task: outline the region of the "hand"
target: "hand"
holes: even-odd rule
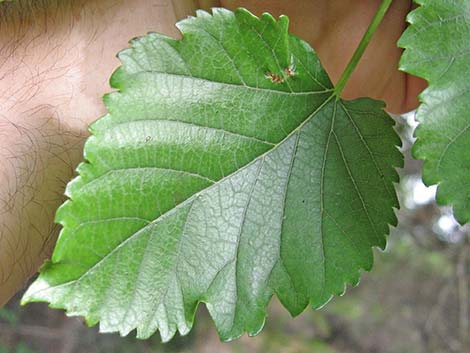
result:
[[[31,6],[21,6],[26,0],[11,3],[0,5],[0,73],[0,157],[2,167],[0,171],[0,307],[36,271],[46,257],[50,255],[58,230],[53,221],[55,211],[62,202],[65,184],[73,175],[73,171],[82,158],[82,147],[87,134],[87,125],[106,112],[100,97],[109,90],[108,77],[119,64],[114,55],[127,45],[129,39],[152,30],[178,37],[174,24],[177,19],[192,13],[196,7],[191,0],[79,0],[71,2],[50,1],[48,6],[34,5],[37,1],[31,0]],[[257,13],[268,11],[276,15],[284,13],[291,17],[292,31],[313,44],[334,82],[338,79],[378,6],[379,1],[317,0],[288,1],[278,0],[222,1],[221,4],[230,8],[245,6]],[[395,0],[387,16],[344,92],[344,97],[370,96],[386,100],[389,111],[400,112],[417,107],[416,95],[423,86],[422,82],[397,71],[397,66],[401,51],[395,45],[405,26],[404,18],[410,7],[411,0]],[[207,7],[220,5],[219,1],[201,0],[199,4]]]

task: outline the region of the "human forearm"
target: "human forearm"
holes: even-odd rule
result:
[[[71,177],[75,166],[79,159],[81,145],[85,136],[86,126],[83,112],[77,111],[71,102],[82,79],[76,69],[82,62],[79,49],[66,42],[68,24],[72,24],[70,16],[71,7],[60,7],[51,2],[49,7],[38,7],[36,14],[28,14],[28,10],[22,11],[9,10],[4,15],[10,17],[2,19],[0,46],[1,51],[0,110],[0,157],[1,163],[0,186],[0,305],[4,303],[37,269],[50,252],[57,233],[53,220],[54,211],[61,203],[65,183]],[[76,37],[76,46],[81,43]],[[19,7],[26,6],[20,2]],[[48,30],[50,35],[44,35]]]

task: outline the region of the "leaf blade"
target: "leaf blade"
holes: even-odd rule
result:
[[[277,22],[267,14],[260,19],[243,10],[234,13],[217,9],[212,16],[200,11],[198,17],[179,23],[184,37],[180,42],[154,33],[133,42],[133,48],[120,53],[123,65],[113,76],[111,83],[120,90],[104,98],[109,113],[92,126],[93,135],[85,145],[86,162],[79,167],[79,176],[66,188],[70,199],[59,210],[56,220],[64,226],[51,261],[25,295],[24,301],[48,301],[54,306],[65,308],[70,315],[84,315],[90,324],[99,322],[102,332],[119,331],[123,336],[136,328],[138,337],[146,338],[158,329],[165,342],[178,331],[184,335],[190,330],[198,303],[205,302],[223,340],[233,339],[245,333],[257,334],[264,324],[267,304],[275,292],[292,314],[299,314],[309,303],[318,308],[334,294],[343,293],[345,283],[358,283],[360,268],[370,269],[373,260],[371,246],[384,247],[388,226],[396,221],[392,207],[398,206],[392,185],[398,178],[394,167],[401,166],[402,158],[396,147],[400,143],[393,129],[393,120],[384,113],[382,104],[370,100],[342,101],[333,96],[331,83],[312,49],[302,41],[288,34],[286,16]],[[208,63],[206,69],[200,67],[202,61]]]

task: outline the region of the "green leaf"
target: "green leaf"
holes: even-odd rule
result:
[[[424,161],[423,180],[427,185],[438,184],[437,201],[443,205],[452,205],[456,219],[462,224],[470,221],[470,74],[470,2],[463,0],[419,0],[420,7],[409,14],[408,19],[410,25],[399,41],[399,45],[406,49],[400,63],[400,69],[414,75],[424,78],[429,82],[429,87],[419,96],[422,103],[417,112],[417,120],[421,123],[416,131],[417,141],[413,149],[413,156]]]
[[[25,295],[24,302],[49,301],[53,307],[66,309],[69,315],[83,315],[91,325],[99,322],[103,332],[119,331],[123,336],[136,329],[139,338],[149,337],[158,329],[164,341],[170,340],[177,330],[184,335],[190,330],[199,301],[206,304],[222,339],[233,339],[244,333],[257,334],[264,324],[267,304],[275,292],[292,315],[297,315],[309,304],[318,308],[327,302],[332,294],[343,294],[346,283],[357,284],[360,269],[370,269],[373,261],[371,246],[384,247],[389,225],[397,222],[392,208],[398,206],[393,185],[398,179],[394,166],[401,166],[403,158],[396,147],[400,142],[393,129],[393,120],[384,112],[382,103],[366,99],[342,101],[333,94],[332,85],[313,50],[304,42],[288,33],[288,17],[281,17],[277,23],[268,13],[259,19],[246,10],[230,11],[214,8],[212,16],[203,12],[178,24],[184,39],[176,40],[155,33],[132,41],[132,48],[119,53],[123,66],[112,76],[111,83],[118,91],[104,98],[109,113],[94,124],[85,147],[86,162],[78,166],[79,175],[67,188],[68,201],[58,210],[57,219],[64,227],[51,260]]]

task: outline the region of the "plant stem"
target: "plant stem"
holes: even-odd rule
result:
[[[382,1],[370,24],[360,42],[349,62],[342,74],[335,87],[335,93],[338,98],[343,90],[352,73],[356,67],[373,36],[383,19],[393,0],[382,0]]]

